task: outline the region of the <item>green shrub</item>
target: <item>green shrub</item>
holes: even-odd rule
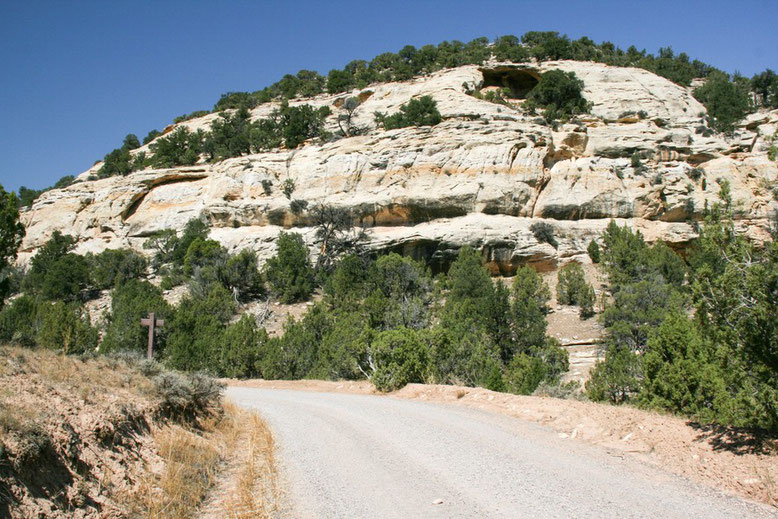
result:
[[[370,354],[376,368],[371,377],[371,381],[379,391],[391,391],[401,388],[409,383],[423,383],[429,368],[429,354],[427,346],[421,341],[415,331],[405,328],[398,329],[381,332],[370,345]]]
[[[63,189],[71,185],[75,182],[75,177],[72,175],[65,175],[58,180],[53,186],[38,190],[31,189],[21,186],[18,193],[18,207],[29,207],[42,194],[53,189]]]
[[[499,374],[501,366],[499,349],[490,338],[484,327],[478,325],[471,319],[467,318],[466,314],[474,306],[460,303],[454,306],[440,326],[429,330],[420,330],[420,337],[429,345],[430,373],[436,383],[486,387],[490,389],[499,389],[502,384],[502,376],[495,377],[495,369]],[[454,321],[453,317],[465,317],[461,322]]]
[[[764,72],[754,75],[750,81],[752,91],[756,94],[757,102],[763,106],[773,108],[778,108],[778,74],[767,68]]]
[[[369,367],[360,365],[365,359],[368,348],[375,336],[375,331],[371,329],[360,312],[353,312],[346,311],[336,313],[330,330],[323,334],[312,369],[307,376],[333,380],[363,378]]]
[[[431,282],[428,271],[421,265],[413,260],[393,253],[381,257],[371,265],[368,274],[368,295],[363,303],[363,309],[369,316],[371,327],[381,330],[403,327],[414,329],[424,328],[428,321],[428,307],[431,297]]]
[[[153,129],[144,137],[143,141],[143,145],[145,145],[149,143],[155,139],[156,138],[162,135],[162,133],[155,129]]]
[[[27,293],[53,300],[73,301],[79,298],[82,291],[90,286],[90,270],[87,260],[83,257],[70,252],[76,243],[74,238],[55,231],[49,241],[41,247],[31,261],[29,270],[22,283],[22,289]]]
[[[641,168],[642,167],[642,163],[640,155],[640,153],[636,151],[631,157],[631,167],[637,170]]]
[[[89,265],[85,257],[72,253],[67,253],[53,262],[46,272],[40,290],[42,297],[52,300],[74,301],[80,298],[81,292],[90,286],[90,276]]]
[[[34,293],[39,293],[43,285],[44,279],[47,272],[57,260],[72,250],[75,245],[75,240],[72,236],[66,235],[62,235],[60,231],[54,231],[50,239],[42,246],[31,260],[29,269],[22,285],[23,291]]]
[[[272,290],[282,303],[291,303],[308,299],[314,288],[314,273],[309,260],[307,247],[300,234],[282,232],[277,240],[278,253],[267,261],[265,269],[265,274]]]
[[[228,258],[228,253],[217,241],[203,238],[197,237],[188,246],[184,257],[183,266],[183,273],[187,276],[193,276],[196,269],[212,269],[214,280],[217,280],[219,271],[225,266]]]
[[[587,248],[587,252],[592,262],[596,264],[600,262],[600,248],[598,244],[595,240],[591,240]]]
[[[268,336],[263,328],[258,328],[255,319],[249,315],[244,315],[239,321],[228,326],[221,338],[218,348],[218,370],[220,375],[233,378],[253,378],[259,375],[257,367],[261,350],[268,341]]]
[[[308,201],[296,199],[291,201],[290,205],[290,209],[293,214],[298,215],[302,214],[306,210],[308,206]]]
[[[196,118],[202,117],[212,112],[205,110],[199,110],[190,113],[181,115],[174,118],[173,123],[176,124],[190,120]],[[143,143],[146,144],[145,138]]]
[[[640,388],[640,380],[642,376],[642,371],[639,357],[629,349],[624,347],[612,346],[606,353],[604,360],[598,361],[590,373],[590,377],[585,386],[587,395],[592,401],[606,401],[616,404],[624,403],[637,394]]]
[[[106,332],[99,350],[104,353],[126,350],[146,353],[148,338],[148,328],[140,326],[140,320],[147,317],[149,313],[155,313],[156,317],[166,320],[165,326],[157,329],[158,335],[155,344],[158,353],[164,350],[166,338],[173,313],[171,308],[162,296],[162,291],[148,282],[134,279],[130,279],[116,286],[111,293],[111,309],[107,319]]]
[[[164,168],[195,164],[199,158],[201,152],[204,135],[202,131],[192,132],[185,126],[180,126],[166,136],[160,137],[151,143],[149,147],[153,154],[152,162],[155,167]]]
[[[16,196],[12,193],[7,193],[0,184],[0,308],[2,308],[5,298],[9,294],[10,283],[6,274],[17,254],[17,251],[25,234],[24,226],[19,222],[19,213],[16,201]]]
[[[586,282],[583,269],[579,263],[569,263],[559,270],[557,275],[558,281],[556,289],[557,296],[557,300],[560,304],[567,305],[575,305],[580,306],[582,318],[587,318],[593,316],[594,295],[594,291],[590,284]]]
[[[170,368],[186,371],[201,371],[218,369],[213,359],[218,358],[219,346],[222,342],[226,324],[235,312],[235,303],[225,288],[218,284],[208,286],[208,291],[201,297],[185,297],[178,306],[173,317],[166,326],[168,335],[164,353],[165,362]]]
[[[353,307],[367,295],[366,284],[367,280],[368,262],[354,254],[348,254],[338,261],[332,273],[327,279],[324,285],[325,300],[334,307]]]
[[[595,312],[594,308],[595,302],[595,293],[593,287],[587,284],[579,293],[578,297],[579,315],[581,319],[587,319],[593,316]]]
[[[504,376],[505,383],[508,391],[512,393],[526,395],[532,394],[542,381],[548,377],[549,371],[547,367],[541,359],[522,353],[515,355],[507,367]]]
[[[281,337],[270,339],[262,352],[258,365],[262,377],[269,379],[298,379],[308,376],[317,365],[320,349],[324,338],[334,330],[333,316],[323,304],[315,304],[299,322],[290,318],[284,325],[284,333]]]
[[[251,153],[251,144],[250,140],[251,120],[249,111],[244,107],[232,113],[222,112],[217,119],[213,120],[210,125],[210,131],[205,134],[202,145],[202,149],[209,157],[209,161],[216,161]]]
[[[36,343],[41,347],[61,351],[66,354],[90,352],[95,350],[98,340],[98,330],[91,326],[88,316],[79,305],[57,301],[52,303],[44,302],[40,303],[37,310],[37,318],[39,325],[35,338]]]
[[[565,120],[572,116],[588,112],[591,107],[582,95],[583,82],[576,77],[575,73],[558,70],[551,70],[542,74],[539,82],[530,92],[524,105],[528,110],[543,109],[546,121],[550,122],[559,119]]]
[[[96,255],[87,255],[86,259],[90,269],[92,282],[95,288],[102,290],[112,288],[126,280],[145,277],[148,261],[142,256],[130,249],[108,249]]]
[[[322,136],[324,131],[324,120],[330,113],[329,107],[324,107],[316,109],[307,104],[293,107],[283,104],[279,113],[279,123],[281,127],[281,133],[287,148],[292,149],[298,146],[308,139]]]
[[[704,85],[694,90],[694,96],[707,108],[709,126],[717,131],[728,133],[733,131],[736,123],[744,118],[749,109],[748,93],[730,80],[726,74],[718,73],[710,76]]]
[[[38,306],[37,302],[34,298],[27,295],[23,295],[13,300],[9,305],[4,306],[0,312],[0,342],[6,342],[18,344],[25,347],[31,347],[35,345],[38,322],[37,312]]]
[[[698,327],[682,313],[671,313],[663,322],[649,340],[642,361],[644,377],[638,401],[643,405],[695,417],[704,422],[713,422],[722,411],[721,407],[726,398],[726,384],[725,379],[716,361],[715,353],[701,336]]]
[[[552,31],[531,31],[524,34],[521,38],[522,43],[529,49],[529,54],[537,59],[541,61],[548,60],[573,59],[574,57],[572,45],[566,35],[560,36],[558,32]]]
[[[537,272],[529,266],[522,266],[517,270],[512,287],[512,306],[511,310],[515,343],[517,353],[528,353],[531,349],[544,345],[547,326],[546,315],[548,310],[547,305],[550,295],[549,289]]]
[[[117,175],[126,175],[133,171],[133,158],[130,151],[141,146],[137,137],[133,134],[128,134],[125,138],[121,147],[115,149],[106,155],[103,160],[103,164],[99,169],[97,174],[99,178],[104,178]]]
[[[399,112],[388,116],[382,113],[376,112],[375,117],[377,122],[382,125],[385,130],[388,130],[411,126],[434,126],[441,122],[442,118],[437,108],[437,103],[432,97],[427,95],[416,99],[411,99],[408,103],[401,106]]]
[[[248,249],[244,249],[237,254],[229,257],[220,274],[221,279],[227,288],[230,289],[237,299],[241,301],[245,301],[263,296],[265,292],[264,280],[259,270],[257,255],[253,250]]]
[[[535,222],[530,226],[530,230],[538,242],[543,243],[547,243],[556,248],[558,248],[558,243],[555,236],[555,229],[549,222]]]

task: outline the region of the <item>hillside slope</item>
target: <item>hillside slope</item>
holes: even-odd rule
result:
[[[778,165],[767,158],[768,138],[778,129],[778,111],[752,114],[730,139],[704,130],[705,109],[687,89],[642,69],[613,67],[591,62],[558,61],[539,64],[493,64],[452,68],[406,82],[378,84],[362,90],[290,102],[333,108],[326,125],[336,130],[338,108],[346,97],[357,94],[363,101],[355,113],[356,121],[368,130],[364,135],[229,159],[219,163],[167,169],[148,169],[120,177],[91,181],[100,164],[79,176],[79,182],[65,189],[48,191],[21,215],[27,231],[20,258],[26,259],[57,230],[78,237],[77,253],[126,246],[141,250],[145,237],[164,228],[180,229],[192,217],[202,218],[212,226],[211,236],[232,250],[250,247],[266,258],[275,251],[274,239],[281,230],[295,227],[311,243],[314,237],[308,212],[291,211],[292,200],[351,208],[368,228],[372,249],[402,251],[443,269],[462,245],[469,244],[483,251],[493,270],[509,274],[521,263],[531,262],[546,270],[575,256],[584,260],[586,244],[600,233],[611,218],[621,219],[642,230],[648,240],[662,239],[681,247],[695,236],[694,221],[700,219],[705,207],[717,201],[720,180],[730,181],[740,227],[757,240],[765,238],[769,215],[778,208],[773,191],[778,179]],[[554,69],[573,71],[584,83],[583,94],[592,105],[591,113],[554,128],[521,111],[522,98],[542,72]],[[412,127],[387,131],[377,128],[372,116],[376,111],[392,113],[410,99],[432,95],[445,120],[435,127]],[[467,95],[466,90],[505,84],[518,87],[510,106],[492,103]],[[529,229],[533,222],[547,219],[555,228],[559,248],[538,241]],[[179,124],[204,129],[219,115],[211,114]],[[277,105],[269,102],[252,110],[252,118],[266,117]],[[287,198],[280,187],[288,178],[295,182],[295,191]],[[630,158],[637,152],[645,158],[639,168],[632,167]]]

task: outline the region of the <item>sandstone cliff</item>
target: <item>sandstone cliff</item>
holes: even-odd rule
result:
[[[306,213],[294,214],[280,186],[288,178],[297,185],[291,199],[352,208],[368,228],[372,248],[398,251],[428,260],[433,267],[447,263],[464,243],[482,250],[496,272],[511,273],[520,263],[531,262],[544,269],[575,257],[586,262],[585,246],[614,218],[639,228],[649,240],[662,239],[680,247],[695,237],[695,224],[706,206],[718,201],[719,181],[729,180],[738,213],[738,225],[755,240],[766,238],[770,214],[777,209],[778,165],[767,158],[768,138],[778,130],[778,111],[751,115],[730,139],[704,130],[705,109],[688,90],[642,69],[612,67],[598,63],[562,61],[531,65],[495,64],[454,68],[408,82],[381,84],[359,91],[291,102],[331,106],[335,113],[346,96],[359,95],[363,102],[356,112],[357,123],[369,129],[364,135],[235,158],[220,163],[159,170],[148,169],[125,176],[90,181],[100,164],[79,176],[79,181],[66,189],[48,191],[21,215],[27,230],[21,256],[24,261],[57,230],[78,237],[78,253],[127,246],[140,250],[146,237],[162,228],[180,229],[192,217],[202,218],[212,225],[211,237],[233,250],[250,246],[263,258],[273,254],[275,238],[281,230],[292,228],[313,240],[313,233]],[[592,104],[591,113],[574,122],[553,128],[520,110],[521,98],[536,83],[540,73],[551,68],[572,71],[585,83],[584,95]],[[394,112],[409,99],[431,94],[445,120],[437,126],[385,131],[375,126],[373,112]],[[517,98],[511,107],[470,97],[465,91],[476,86],[509,85]],[[537,241],[530,230],[531,223],[543,219],[556,228],[558,248]],[[180,124],[206,129],[216,113]],[[268,103],[253,110],[254,118],[266,116],[277,106]],[[644,158],[641,168],[632,168],[630,158],[637,151]],[[268,195],[262,181],[273,184]],[[327,123],[336,130],[335,115]]]

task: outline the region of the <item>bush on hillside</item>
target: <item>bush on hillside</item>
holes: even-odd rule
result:
[[[158,335],[155,343],[158,353],[164,350],[166,336],[168,335],[169,321],[173,314],[173,310],[163,297],[161,289],[148,282],[135,279],[130,279],[121,283],[114,288],[111,294],[111,308],[107,319],[105,335],[100,346],[100,352],[105,353],[126,350],[145,353],[147,348],[148,329],[140,326],[140,320],[147,317],[149,313],[153,312],[157,318],[164,319],[167,325],[158,329]]]
[[[400,328],[380,333],[371,344],[369,353],[376,368],[370,379],[379,391],[391,391],[401,388],[409,383],[423,383],[429,367],[429,353],[427,347],[419,338],[417,332],[409,329]]]
[[[2,308],[5,298],[8,294],[10,289],[9,270],[20,246],[25,233],[24,227],[19,220],[19,213],[16,201],[16,196],[12,193],[7,193],[0,184],[0,308]]]
[[[411,126],[434,126],[441,122],[442,118],[437,108],[437,103],[432,97],[427,95],[416,99],[412,99],[407,103],[401,106],[399,112],[391,115],[387,115],[379,112],[375,112],[375,119],[386,130],[394,129]]]
[[[517,271],[511,288],[512,302],[511,310],[516,348],[516,353],[528,353],[534,348],[542,347],[545,343],[547,325],[546,316],[548,309],[547,305],[550,298],[550,290],[541,277],[534,269],[528,266],[522,266]]]
[[[542,74],[539,82],[530,92],[524,105],[527,110],[543,109],[545,121],[550,122],[560,119],[565,120],[572,116],[588,112],[591,107],[582,94],[584,83],[572,72],[566,72],[559,70],[551,70]]]
[[[590,318],[594,313],[593,307],[594,303],[594,290],[592,286],[586,282],[583,269],[579,263],[569,263],[560,269],[557,276],[558,280],[556,290],[558,303],[566,305],[575,305],[580,307],[580,313],[582,318]]]
[[[166,364],[174,369],[186,371],[202,371],[218,369],[214,361],[219,356],[219,347],[222,343],[227,323],[234,314],[236,307],[231,295],[224,287],[218,284],[213,284],[208,287],[208,292],[200,297],[186,297],[180,303],[172,319],[166,325],[168,334],[164,354]]]
[[[694,90],[694,96],[706,107],[708,114],[708,123],[710,127],[719,132],[729,133],[733,131],[736,123],[744,118],[749,109],[749,101],[747,91],[731,81],[726,74],[720,73],[711,75],[704,85]]]
[[[100,290],[109,289],[129,279],[137,279],[145,276],[148,263],[145,257],[130,249],[108,249],[96,255],[87,254],[86,259],[90,269],[93,286]]]
[[[587,252],[592,262],[592,263],[596,264],[600,263],[601,256],[600,255],[600,248],[598,244],[595,240],[591,240],[587,248]]]
[[[200,130],[192,133],[186,126],[180,126],[168,135],[156,139],[149,147],[153,155],[151,160],[153,165],[160,168],[168,168],[178,166],[191,165],[197,162],[202,151],[202,145],[204,137],[204,133]]]
[[[273,292],[282,303],[290,303],[307,300],[314,289],[314,273],[309,260],[308,250],[300,234],[282,232],[279,236],[277,244],[278,248],[277,254],[268,260],[265,267],[265,274]]]
[[[530,230],[538,242],[547,243],[556,248],[559,246],[555,236],[555,229],[552,224],[545,222],[535,222],[530,226]]]

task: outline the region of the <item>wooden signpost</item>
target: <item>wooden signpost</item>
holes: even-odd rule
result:
[[[147,318],[141,318],[141,325],[149,327],[148,345],[147,354],[147,359],[152,359],[153,353],[153,347],[156,327],[160,327],[164,325],[164,320],[155,318],[155,313],[151,312]]]

